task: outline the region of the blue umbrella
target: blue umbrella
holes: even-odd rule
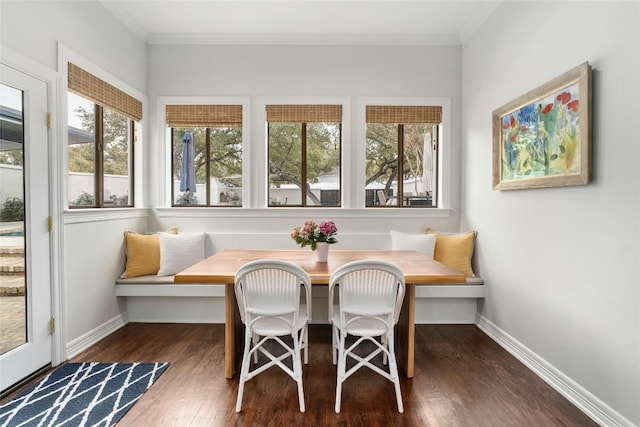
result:
[[[183,143],[182,163],[181,172],[180,191],[184,192],[189,191],[189,199],[191,203],[192,194],[196,192],[196,186],[194,168],[194,157],[193,136],[191,132],[185,132],[182,139]]]

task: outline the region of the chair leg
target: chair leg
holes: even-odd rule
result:
[[[401,393],[399,377],[395,355],[395,352],[393,340],[393,336],[390,336],[388,340],[389,346],[389,368],[391,377],[395,387],[396,396],[398,411],[402,414],[404,410]]]
[[[293,368],[294,374],[294,378],[297,384],[298,391],[300,412],[305,412],[305,407],[303,386],[302,379],[302,369],[301,354],[300,343],[297,338],[297,332],[292,335],[294,346],[294,351],[292,357]]]
[[[336,365],[337,363],[338,342],[338,330],[335,326],[332,326],[332,354],[333,364]]]
[[[304,364],[308,364],[308,349],[309,343],[308,328],[306,325],[301,331],[301,345],[303,346],[304,358]]]
[[[382,345],[388,350],[389,349],[388,344],[388,339],[386,335],[383,335],[381,338]],[[385,352],[383,352],[383,365],[387,365],[387,353]]]
[[[254,347],[259,341],[259,337],[257,334],[253,334],[252,336],[252,340]],[[257,364],[258,362],[258,351],[255,351],[253,357],[254,364]]]
[[[335,412],[340,414],[341,402],[341,398],[342,384],[345,379],[346,369],[345,337],[346,333],[345,331],[339,331],[340,339],[338,350],[337,373],[336,395],[335,406]]]
[[[251,348],[251,334],[248,330],[245,334],[245,344],[243,354],[241,370],[239,378],[239,382],[237,399],[236,406],[236,412],[240,412],[241,410],[243,396],[244,386],[248,375],[250,362],[250,357],[249,353]]]

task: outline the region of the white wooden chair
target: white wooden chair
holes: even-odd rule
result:
[[[398,372],[394,348],[394,327],[398,319],[405,291],[404,274],[397,266],[389,262],[372,260],[360,260],[343,265],[334,272],[329,282],[329,318],[333,327],[332,339],[335,365],[337,349],[337,379],[335,412],[340,413],[342,383],[361,367],[367,367],[394,383],[398,410],[401,414],[404,410],[402,400]],[[356,353],[356,349],[361,348],[361,344],[366,344],[371,348],[372,342],[374,350],[364,357]],[[370,362],[379,354],[383,354],[383,364],[388,366],[388,372]],[[338,290],[338,307],[334,309],[334,290],[337,284]],[[346,347],[346,340],[348,335],[357,337],[354,343]],[[347,370],[347,358],[353,359],[357,362]]]
[[[241,411],[244,383],[272,366],[278,366],[297,382],[300,411],[305,412],[305,406],[302,379],[302,370],[301,351],[304,350],[304,362],[308,364],[308,323],[311,318],[311,282],[309,276],[301,267],[289,262],[277,260],[260,260],[247,263],[238,270],[235,277],[235,292],[241,318],[245,326],[244,350],[240,375],[236,407],[236,413]],[[251,355],[256,363],[258,351],[269,359],[268,362],[251,370]],[[275,355],[264,345],[269,343],[278,343],[285,351],[281,354]],[[305,289],[306,304],[301,304],[301,288]],[[286,335],[291,337],[292,345],[285,341]],[[289,357],[292,361],[290,367],[284,363]]]

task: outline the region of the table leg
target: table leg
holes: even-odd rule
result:
[[[235,301],[234,284],[226,284],[225,291],[225,375],[227,379],[233,378],[235,371],[235,343],[236,339],[235,334]]]
[[[396,351],[399,365],[405,372],[407,378],[413,378],[414,374],[415,333],[415,285],[411,284],[407,284],[402,308],[396,330],[397,341]]]

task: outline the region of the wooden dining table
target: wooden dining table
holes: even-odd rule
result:
[[[330,250],[327,262],[316,262],[315,253],[309,250],[223,250],[186,269],[175,275],[174,284],[225,284],[225,378],[232,378],[236,372],[237,357],[241,352],[235,350],[243,345],[242,335],[235,332],[242,330],[234,291],[235,275],[239,268],[249,261],[271,259],[289,261],[302,267],[310,276],[312,285],[328,285],[332,273],[339,267],[351,261],[370,259],[382,260],[394,263],[403,271],[407,285],[402,309],[396,331],[398,343],[396,348],[398,363],[410,379],[414,374],[415,304],[415,286],[423,284],[430,285],[439,284],[464,283],[466,278],[463,274],[431,259],[418,251],[396,250]]]

